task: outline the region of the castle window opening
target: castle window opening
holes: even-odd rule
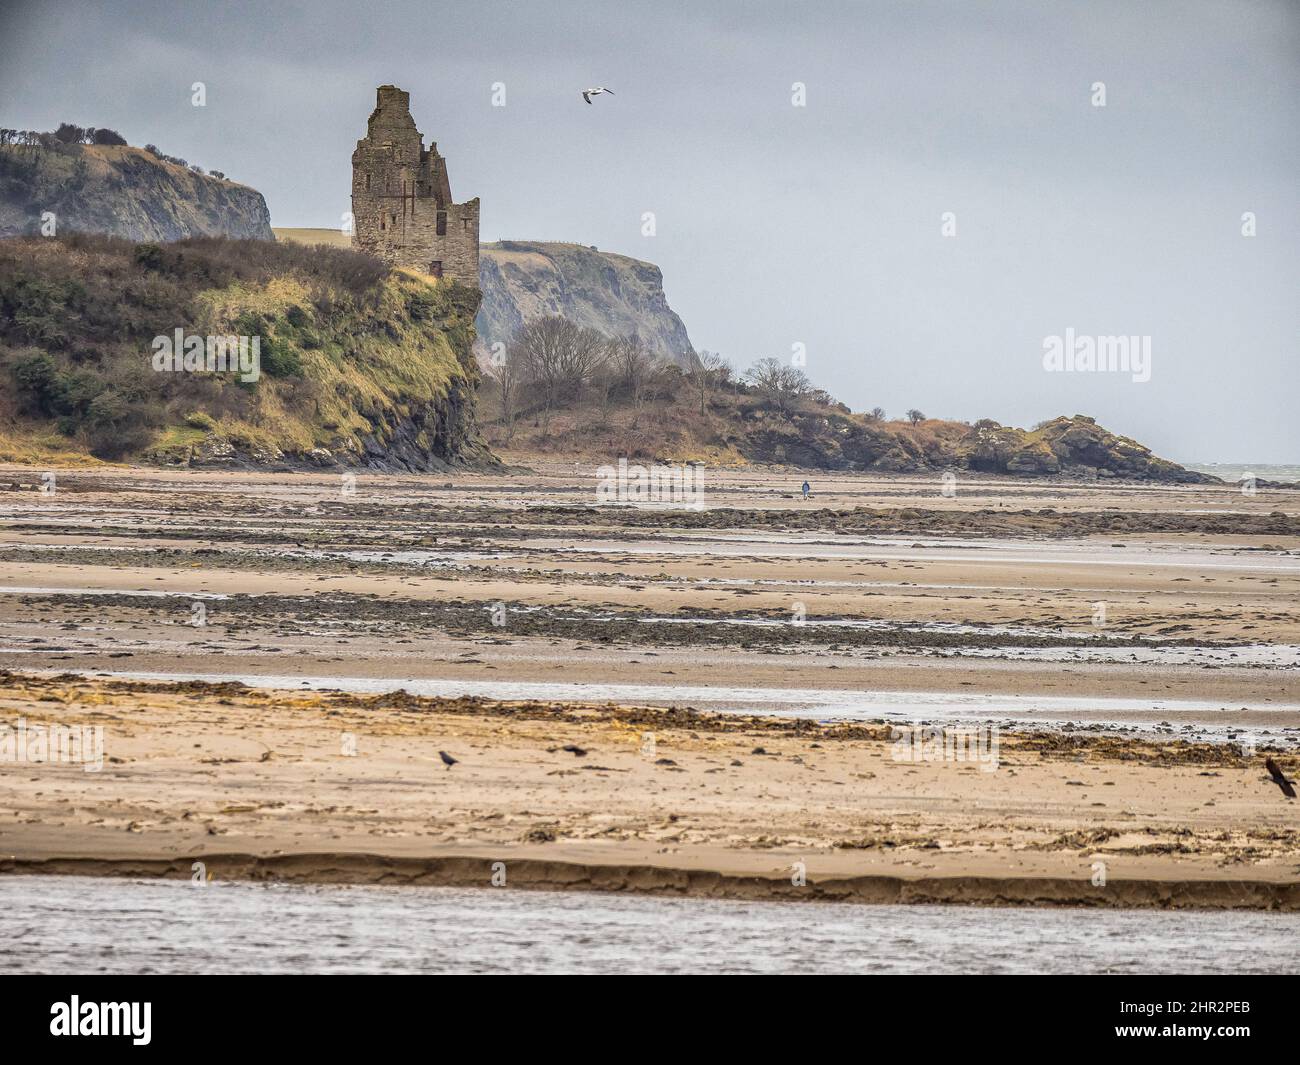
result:
[[[442,261],[439,260],[431,262],[429,272],[436,278],[441,278],[443,275],[443,270]]]
[[[444,210],[436,213],[436,235],[445,237],[447,229],[447,214]]]

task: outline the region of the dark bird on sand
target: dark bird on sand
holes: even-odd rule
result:
[[[440,750],[439,753],[442,762],[446,765],[448,772],[453,765],[457,764],[459,760],[453,757],[446,752]]]
[[[583,757],[587,754],[587,750],[574,744],[567,744],[562,747],[561,750],[572,753],[577,757]]]
[[[1286,777],[1281,768],[1269,757],[1266,761],[1265,766],[1269,773],[1272,781],[1278,785],[1287,798],[1296,798],[1296,793],[1293,780]]]

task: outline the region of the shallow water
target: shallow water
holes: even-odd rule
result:
[[[896,692],[818,689],[473,680],[434,678],[389,678],[276,674],[109,671],[75,670],[85,675],[152,681],[241,682],[253,687],[378,693],[403,690],[413,695],[443,697],[477,696],[505,700],[611,702],[627,705],[690,706],[706,710],[809,718],[828,721],[882,720],[912,723],[1039,725],[1058,728],[1065,724],[1094,725],[1108,729],[1168,732],[1177,725],[1179,738],[1225,742],[1244,729],[1279,742],[1293,742],[1300,733],[1300,704],[1274,704],[1241,712],[1207,701],[1056,696],[993,695],[940,692]]]
[[[231,549],[232,556],[325,560],[454,569],[470,564],[538,557],[560,559],[566,554],[580,557],[610,555],[679,558],[715,558],[807,561],[957,563],[985,562],[1022,567],[1065,565],[1184,568],[1200,571],[1240,571],[1300,574],[1300,553],[1277,550],[1253,550],[1229,545],[1193,547],[1175,543],[1113,543],[1101,540],[1033,540],[1009,538],[964,539],[920,536],[859,536],[788,532],[747,532],[743,530],[672,530],[651,538],[628,539],[566,534],[562,529],[547,528],[544,544],[503,532],[497,542],[476,548],[408,549],[398,547],[298,548],[270,546]],[[139,549],[131,545],[23,543],[0,544],[0,551],[85,552],[125,552]],[[825,582],[855,586],[888,585],[894,582]]]
[[[225,600],[230,598],[228,594],[201,592],[174,592],[155,590],[127,589],[101,589],[86,587],[0,586],[0,595],[85,596],[118,596],[138,598],[148,598],[210,600]]]
[[[1300,464],[1260,464],[1238,463],[1207,463],[1203,464],[1185,464],[1188,469],[1216,476],[1231,483],[1237,482],[1252,474],[1255,478],[1279,482],[1300,483]]]
[[[315,886],[38,876],[0,876],[0,971],[8,973],[241,973],[245,972],[526,973],[580,972],[885,973],[1297,972],[1300,966],[1292,948],[1300,935],[1300,915],[1245,912],[1008,909],[669,899],[626,895],[421,887]]]
[[[996,538],[972,540],[926,537],[837,537],[828,540],[824,534],[770,533],[762,534],[711,530],[707,533],[683,534],[640,540],[602,539],[598,537],[555,538],[546,543],[547,554],[591,554],[772,559],[970,563],[983,562],[1019,566],[1081,565],[1141,568],[1185,568],[1200,571],[1242,571],[1300,574],[1300,556],[1286,552],[1154,543],[1117,544],[1095,540],[1061,540],[1039,541]],[[499,541],[503,548],[528,546],[504,536]]]

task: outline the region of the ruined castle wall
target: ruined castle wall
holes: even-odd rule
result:
[[[408,217],[402,240],[407,260],[400,264],[435,273],[434,263],[440,263],[441,274],[462,279],[472,276],[477,284],[479,229],[479,204],[477,199],[465,204],[450,204],[441,212],[432,201],[416,201],[414,213]],[[440,212],[443,216],[441,226],[438,217]]]
[[[387,85],[378,90],[377,105],[369,120],[367,137],[358,142],[353,158],[353,246],[389,263],[457,279],[464,284],[478,287],[479,200],[461,204],[452,203],[445,159],[438,154],[435,143],[424,151],[422,138],[409,113],[409,96],[403,91]]]

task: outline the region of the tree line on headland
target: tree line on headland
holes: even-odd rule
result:
[[[63,122],[54,131],[37,131],[0,128],[0,147],[12,146],[53,150],[65,149],[80,145],[113,146],[129,146],[129,142],[117,131],[103,127],[82,127],[72,123]],[[206,171],[201,167],[182,158],[164,153],[152,144],[146,144],[143,149],[161,160],[192,170],[200,174],[209,173],[216,178],[224,178],[225,174],[218,170]]]

